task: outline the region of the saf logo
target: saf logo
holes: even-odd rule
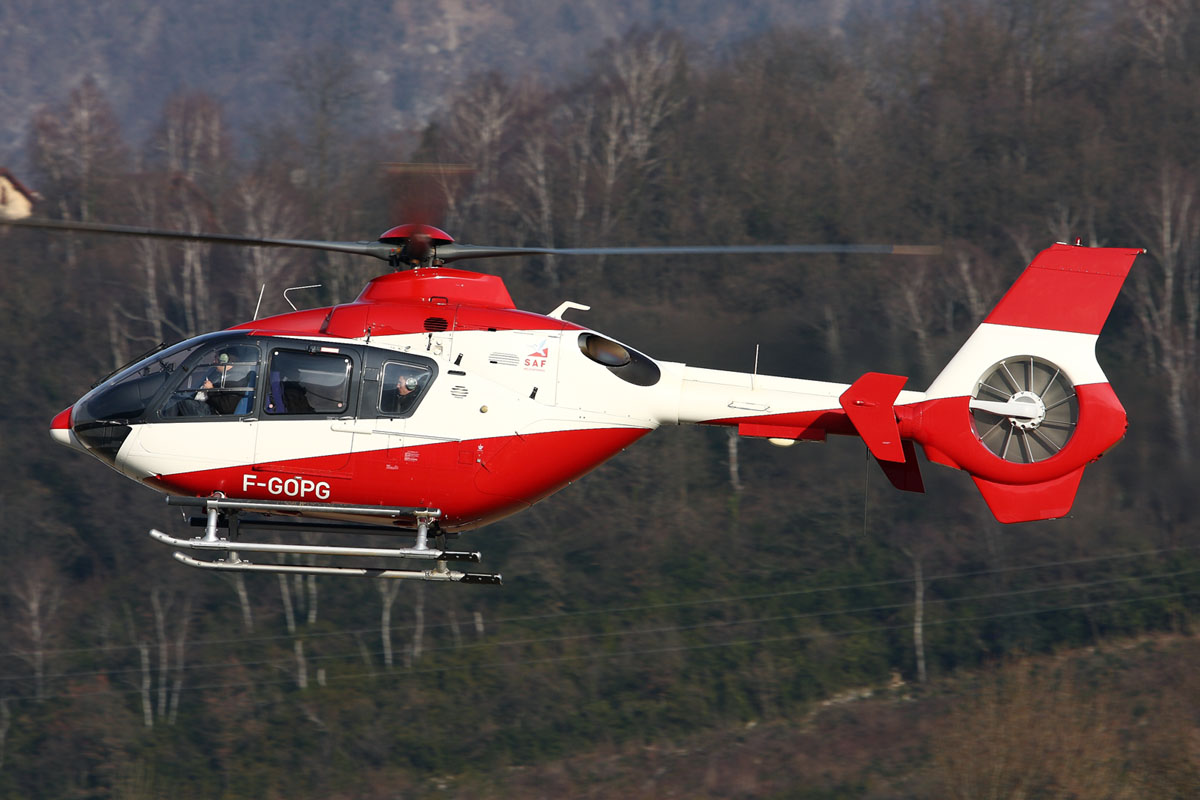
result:
[[[543,339],[536,351],[526,356],[524,360],[524,368],[534,370],[545,370],[548,361],[549,351],[547,340]]]

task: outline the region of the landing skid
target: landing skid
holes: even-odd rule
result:
[[[180,539],[155,529],[150,531],[152,538],[169,546],[188,550],[217,552],[225,555],[224,559],[211,561],[198,559],[177,551],[173,556],[181,563],[203,569],[227,571],[349,576],[501,585],[501,575],[492,573],[469,573],[448,569],[448,561],[477,563],[482,559],[479,552],[453,551],[429,546],[430,528],[435,529],[441,513],[438,509],[418,508],[333,505],[228,499],[223,497],[197,498],[167,497],[168,504],[201,508],[206,512],[204,537]],[[272,528],[271,523],[260,520],[241,520],[240,514],[247,511],[259,514],[282,514],[294,517],[283,527],[305,531],[304,523],[293,518],[307,515],[336,515],[390,519],[396,527],[363,525],[313,525],[312,530],[325,532],[397,535],[411,532],[405,528],[415,528],[415,541],[412,547],[363,547],[239,541],[240,526],[244,523]],[[241,558],[238,553],[269,553],[287,555],[321,555],[335,558],[356,557],[417,560],[435,563],[432,569],[393,569],[336,565],[327,566],[254,563]],[[228,527],[228,538],[222,538],[217,532],[222,527]]]

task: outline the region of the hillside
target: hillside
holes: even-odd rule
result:
[[[142,141],[151,134],[159,107],[175,92],[201,90],[221,100],[233,125],[242,131],[269,123],[283,112],[282,93],[299,62],[315,53],[343,57],[354,69],[369,104],[368,124],[387,130],[413,130],[423,125],[469,79],[492,71],[523,80],[556,81],[563,76],[586,71],[589,54],[619,41],[632,29],[663,26],[678,31],[710,52],[721,53],[743,39],[771,29],[833,24],[851,3],[762,0],[738,7],[712,0],[685,4],[623,0],[612,2],[467,2],[463,0],[338,2],[146,2],[88,2],[81,0],[13,0],[0,8],[0,162],[19,167],[31,112],[63,95],[89,75],[97,80],[132,139]]]

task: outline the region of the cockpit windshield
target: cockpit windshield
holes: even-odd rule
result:
[[[75,425],[100,422],[127,423],[145,417],[150,405],[167,384],[176,382],[184,369],[193,373],[195,362],[189,367],[189,360],[200,351],[214,349],[213,358],[220,357],[216,351],[225,343],[227,352],[233,352],[230,347],[249,347],[257,354],[257,347],[246,343],[245,335],[219,332],[190,339],[153,354],[126,368],[93,389],[76,404],[73,417]]]
[[[149,404],[165,383],[188,357],[210,337],[202,337],[182,342],[156,353],[125,369],[95,388],[77,403],[74,418],[77,423],[95,421],[129,421],[143,416]]]

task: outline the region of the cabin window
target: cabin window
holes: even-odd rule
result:
[[[379,404],[379,411],[386,416],[406,416],[413,411],[431,380],[432,372],[430,368],[409,363],[388,362],[383,366]]]
[[[274,350],[271,355],[267,384],[264,388],[265,395],[264,410],[267,415],[287,415],[310,414],[343,415],[348,410],[352,364],[349,356],[333,353]]]

